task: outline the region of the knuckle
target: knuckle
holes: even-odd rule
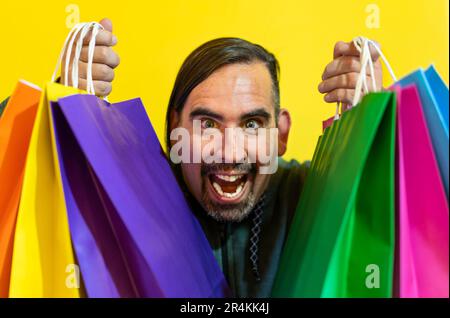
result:
[[[114,56],[114,67],[117,67],[120,63],[120,57],[116,52],[112,51]]]
[[[78,62],[78,77],[81,78],[85,78],[87,73],[87,64],[80,62]]]
[[[334,54],[335,56],[339,55],[339,53],[343,51],[345,43],[346,42],[340,41],[339,41],[335,43],[334,50]]]
[[[99,74],[98,74],[101,79],[107,79],[109,74],[109,67],[107,65],[103,64],[102,63],[99,67]]]
[[[359,60],[357,58],[351,57],[350,57],[347,62],[349,69],[353,70],[354,71],[359,71]]]
[[[106,60],[108,56],[108,49],[107,47],[101,46],[102,47],[98,47],[98,52],[99,56],[102,61],[106,61]]]
[[[114,70],[110,69],[109,71],[109,75],[108,79],[109,81],[113,81],[115,77],[115,73]]]
[[[348,74],[348,79],[349,85],[353,87],[354,85],[355,87],[358,78],[358,74],[356,73],[352,73]]]
[[[94,88],[95,88],[95,92],[98,94],[103,95],[106,90],[106,84],[104,82],[100,81],[100,82],[95,83]]]
[[[330,64],[332,63],[329,63],[324,69],[322,73],[321,79],[324,80],[328,77],[328,75],[330,72]]]
[[[105,96],[111,93],[112,89],[112,87],[111,83],[107,83],[105,86],[105,89],[103,95]]]
[[[102,77],[104,81],[112,81],[114,78],[114,73],[113,69],[108,66],[109,65],[105,65],[101,68],[103,68],[103,72]]]
[[[347,90],[346,93],[346,99],[347,101],[351,101],[353,98],[354,92],[350,90]]]
[[[334,48],[336,51],[341,49],[344,44],[344,42],[342,41],[338,41],[337,43],[336,41]]]
[[[332,62],[328,63],[325,68],[323,72],[324,75],[328,74],[331,70],[333,66],[334,62],[333,60]]]
[[[344,74],[343,76],[340,76],[339,82],[339,86],[346,88],[349,83],[349,78],[348,74]]]
[[[101,41],[106,43],[107,43],[107,44],[111,42],[112,38],[112,34],[108,31],[104,30],[102,30],[98,33],[98,37],[102,39],[104,41]]]
[[[108,94],[111,90],[111,84],[107,82],[99,81],[101,82],[98,82],[94,85],[96,94],[99,95],[103,95],[103,96]]]

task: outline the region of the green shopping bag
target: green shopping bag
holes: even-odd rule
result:
[[[395,95],[390,92],[368,94],[359,105],[344,113],[340,120],[334,122],[319,139],[308,176],[283,252],[273,290],[273,297],[391,297],[394,261],[394,237],[395,205],[394,201],[395,187],[394,183],[395,155]]]

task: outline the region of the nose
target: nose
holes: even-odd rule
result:
[[[242,129],[238,128],[226,128],[225,130],[223,143],[224,147],[222,153],[222,158],[224,163],[242,163],[246,162],[247,158],[247,150],[245,146],[245,137]]]

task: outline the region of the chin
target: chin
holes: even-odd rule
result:
[[[252,188],[252,184],[245,178],[240,179],[241,183],[237,183],[236,189],[227,188],[227,190],[234,192],[223,192],[223,189],[217,189],[217,185],[214,185],[210,178],[208,176],[208,180],[204,180],[203,185],[202,198],[201,202],[207,214],[219,222],[240,222],[247,218],[251,212],[255,204],[255,197]]]

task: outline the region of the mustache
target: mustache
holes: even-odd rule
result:
[[[201,175],[204,176],[217,172],[230,171],[245,173],[256,173],[257,169],[256,164],[254,163],[219,163],[215,164],[202,164],[201,167]]]

